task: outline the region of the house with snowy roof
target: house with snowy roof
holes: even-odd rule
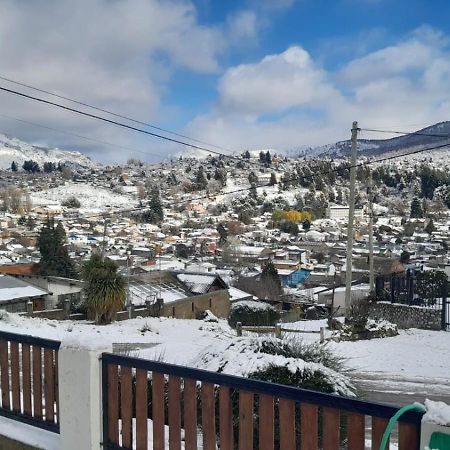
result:
[[[9,312],[27,312],[27,303],[31,301],[33,304],[33,310],[37,311],[45,309],[45,297],[50,293],[47,290],[36,286],[25,281],[8,275],[0,275],[0,308]]]
[[[202,273],[183,271],[153,271],[143,274],[130,277],[129,285],[130,301],[134,306],[142,306],[148,304],[160,304],[160,315],[182,319],[194,319],[209,309],[217,317],[228,317],[230,306],[230,296],[227,285],[218,274],[210,273]]]

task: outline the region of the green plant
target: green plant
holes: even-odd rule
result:
[[[86,284],[84,289],[86,296],[85,302],[89,314],[99,323],[110,323],[114,318],[117,312],[123,310],[126,296],[125,287],[125,281],[121,275],[117,272],[118,267],[113,261],[103,258],[95,253],[84,265],[82,269],[82,277]]]
[[[266,303],[250,301],[235,302],[231,308],[228,320],[230,326],[234,328],[239,321],[242,325],[255,326],[273,326],[280,320],[280,313],[272,306]]]

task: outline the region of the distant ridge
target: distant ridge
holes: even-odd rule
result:
[[[450,121],[444,121],[416,131],[415,133],[432,134],[444,135],[444,137],[425,136],[421,134],[410,134],[387,139],[358,139],[359,151],[366,156],[376,156],[400,150],[413,150],[422,148],[426,146],[443,144],[450,141]],[[351,140],[340,141],[335,143],[313,148],[306,152],[306,155],[318,156],[345,157],[350,155],[351,151]]]
[[[10,168],[12,161],[16,162],[20,169],[24,161],[29,160],[34,160],[42,167],[45,162],[64,163],[71,167],[93,168],[100,165],[87,156],[77,151],[68,151],[55,148],[50,148],[32,145],[24,142],[16,138],[12,138],[0,133],[0,169],[6,169]]]

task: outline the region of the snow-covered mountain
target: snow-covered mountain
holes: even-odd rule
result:
[[[49,148],[28,144],[16,138],[12,138],[0,133],[0,169],[8,169],[11,165],[12,161],[16,162],[20,168],[25,160],[31,160],[36,161],[41,167],[46,162],[52,162],[56,163],[60,162],[72,167],[79,167],[90,168],[100,165],[91,160],[88,156],[76,151],[67,151],[56,148]]]
[[[417,134],[410,134],[382,140],[378,139],[358,139],[358,151],[367,156],[374,156],[400,150],[404,151],[420,149],[430,146],[436,146],[450,142],[450,121],[444,121],[416,131]],[[340,157],[349,156],[351,152],[351,140],[346,140],[310,149],[306,156],[327,156]],[[444,149],[448,152],[448,147]]]

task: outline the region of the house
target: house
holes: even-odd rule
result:
[[[305,283],[305,281],[309,278],[311,271],[303,267],[299,267],[293,270],[289,269],[279,269],[278,274],[281,282],[284,287],[296,287],[300,285]]]
[[[333,312],[338,310],[340,315],[345,315],[345,293],[346,289],[345,286],[334,288],[334,295],[333,292],[333,288],[328,289],[318,293],[318,303],[323,304],[329,307],[333,306]],[[369,284],[355,284],[351,286],[351,297],[352,301],[359,300],[365,298],[369,295],[370,289]]]
[[[0,275],[0,309],[15,313],[27,311],[27,303],[31,301],[33,304],[33,310],[41,311],[45,309],[45,296],[49,293],[47,290],[39,288],[23,280],[7,275]]]
[[[344,219],[348,220],[349,214],[349,206],[337,205],[329,206],[326,211],[326,215],[328,219],[335,220],[340,219]],[[355,208],[354,215],[355,219],[363,219],[363,208]]]
[[[230,310],[230,296],[227,285],[218,275],[209,273],[197,273],[182,271],[154,271],[144,274],[130,277],[129,288],[130,300],[133,305],[140,306],[145,304],[160,305],[159,315],[184,319],[194,319],[207,310],[211,311],[215,316],[227,318]]]
[[[15,278],[23,281],[31,285],[46,291],[48,293],[44,295],[45,305],[44,309],[49,310],[62,307],[64,301],[69,299],[72,305],[80,302],[82,298],[82,292],[84,284],[82,281],[73,279],[53,276],[25,275],[16,275]]]

